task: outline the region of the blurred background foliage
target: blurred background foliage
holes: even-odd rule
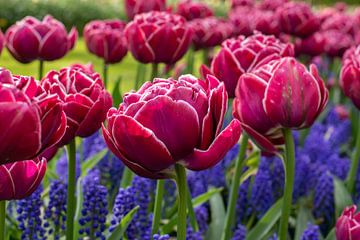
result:
[[[91,20],[96,19],[102,19],[115,18],[126,19],[123,7],[123,0],[43,0],[0,0],[0,28],[4,31],[18,20],[26,16],[30,15],[41,18],[47,14],[50,14],[59,20],[63,22],[69,30],[74,24],[81,33],[84,25]],[[227,9],[222,6],[223,0],[205,0],[216,9],[217,15],[222,16],[226,15]],[[306,2],[318,5],[328,5],[333,4],[338,1],[330,0],[311,0]],[[345,0],[343,1],[349,4],[359,4],[360,0]],[[179,0],[168,0],[169,5],[173,5]],[[231,0],[225,0],[229,2]]]

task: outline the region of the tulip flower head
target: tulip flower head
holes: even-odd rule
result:
[[[189,21],[200,18],[204,18],[213,16],[214,15],[213,11],[209,6],[204,3],[200,2],[196,2],[191,0],[183,0],[178,4],[177,9],[177,14],[181,15],[182,16]]]
[[[112,99],[110,94],[105,89],[102,81],[98,73],[94,72],[86,66],[76,65],[70,67],[64,68],[59,71],[51,71],[42,79],[41,84],[45,91],[49,93],[58,95],[63,104],[63,108],[67,119],[67,128],[64,136],[58,144],[58,146],[62,146],[68,144],[75,136],[88,137],[97,131],[106,117],[106,113],[112,105]]]
[[[342,214],[339,218],[336,223],[336,239],[339,240],[353,240],[360,239],[360,214],[358,213],[355,214],[357,208],[354,204],[353,206],[345,208]]]
[[[127,38],[129,49],[136,60],[143,63],[161,63],[172,64],[178,61],[186,52],[191,44],[193,33],[191,29],[187,24],[185,19],[182,16],[165,12],[154,12],[140,14],[135,17],[133,21],[128,24],[125,30],[125,34]]]
[[[33,160],[28,160],[20,161],[12,163],[4,164],[0,165],[0,200],[13,200],[22,199],[27,197],[31,195],[37,188],[40,184],[45,174],[46,170],[46,158],[41,159],[37,158]]]
[[[247,73],[241,76],[236,89],[236,97],[233,103],[233,115],[239,119],[244,130],[265,150],[269,152],[275,152],[277,145],[283,144],[283,137],[281,133],[282,128],[302,129],[311,126],[312,124],[325,107],[328,100],[328,92],[314,64],[310,66],[310,71],[303,65],[293,58],[288,57],[277,60],[275,60],[251,73]]]
[[[255,1],[253,0],[231,0],[231,8],[236,9],[234,8],[246,6],[247,7],[254,7],[255,3]]]
[[[165,11],[166,9],[166,0],[124,0],[125,6],[125,10],[129,20],[133,19],[135,15],[152,11]]]
[[[78,34],[76,28],[72,28],[69,34],[67,32],[63,24],[49,15],[46,15],[42,21],[30,16],[26,17],[12,26],[7,30],[5,35],[6,39],[6,46],[15,59],[22,63],[28,63],[34,60],[53,61],[61,58],[74,47]]]
[[[154,79],[153,83],[147,82],[136,92],[132,92],[125,94],[123,103],[117,109],[113,108],[109,110],[107,117],[107,126],[103,126],[103,134],[106,142],[111,151],[117,156],[132,170],[140,176],[157,179],[171,177],[174,173],[174,164],[181,164],[192,170],[204,170],[218,163],[238,140],[240,136],[240,126],[239,121],[235,119],[222,131],[221,130],[227,106],[227,96],[224,85],[210,74],[204,82],[190,75],[182,75],[177,81],[173,79]]]
[[[116,63],[121,61],[127,52],[127,44],[125,36],[124,31],[126,23],[119,20],[94,20],[85,25],[83,33],[84,33],[84,37],[88,50],[99,57],[104,59],[105,63]]]

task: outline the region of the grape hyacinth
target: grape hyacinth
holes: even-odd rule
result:
[[[237,205],[236,210],[237,222],[240,223],[244,222],[248,216],[251,209],[250,203],[249,200],[249,193],[250,179],[247,179],[240,185],[238,194]]]
[[[125,189],[124,188],[120,188],[115,200],[115,202],[113,208],[113,213],[109,229],[110,232],[114,231],[114,230],[121,221],[125,215],[131,211],[135,206],[134,191],[132,187],[129,187]]]
[[[170,236],[166,234],[167,235],[163,235],[155,234],[153,236],[153,240],[169,240],[170,238]]]
[[[41,209],[43,205],[43,202],[41,198],[41,194],[43,190],[41,184],[34,193],[28,197],[24,199],[17,201],[17,221],[19,222],[19,226],[18,226],[22,233],[21,235],[21,239],[44,240],[46,239],[46,232],[43,227],[41,215]]]
[[[240,224],[239,224],[236,229],[233,236],[232,240],[245,240],[246,238],[246,231],[247,233],[246,227]]]
[[[305,230],[302,235],[300,240],[318,240],[320,239],[320,235],[319,228],[317,225],[308,224],[307,228]]]
[[[60,179],[67,183],[68,179],[68,158],[66,153],[64,150],[64,152],[58,160],[57,159],[56,166],[56,172]],[[80,154],[78,153],[76,153],[76,179],[78,179],[81,173],[81,167]]]

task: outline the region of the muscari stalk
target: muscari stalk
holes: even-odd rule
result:
[[[224,227],[222,236],[221,240],[227,240],[231,238],[232,227],[234,226],[235,210],[238,196],[238,192],[240,184],[240,179],[245,161],[244,162],[245,157],[248,140],[248,135],[244,134],[243,133],[240,148],[240,150],[237,161],[236,160],[235,171],[231,184],[230,195],[229,193],[228,205]]]
[[[288,232],[288,224],[292,203],[292,198],[294,181],[295,171],[295,149],[294,142],[291,130],[292,129],[286,128],[282,130],[285,138],[285,156],[284,160],[285,180],[285,187],[283,199],[282,213],[280,222],[279,235],[279,240],[286,240]]]
[[[5,226],[6,210],[6,201],[0,201],[0,240],[5,240]]]
[[[354,148],[354,149],[351,160],[351,165],[347,181],[347,186],[350,193],[353,193],[355,185],[356,177],[356,176],[358,172],[359,163],[360,153],[360,131],[358,127],[356,131],[356,142]],[[360,125],[360,111],[358,111],[357,115],[358,115],[356,120],[357,122],[357,126],[359,127]]]
[[[75,190],[76,182],[76,148],[75,139],[74,139],[65,147],[67,148],[68,160],[68,176],[67,197],[67,205],[66,226],[66,239],[68,240],[72,240],[74,235],[74,219],[76,204]]]
[[[157,184],[155,200],[152,227],[152,236],[157,233],[158,233],[161,217],[162,204],[163,200],[164,190],[164,186],[165,180],[157,180]]]
[[[178,213],[177,232],[177,240],[186,240],[187,215],[187,186],[186,173],[185,168],[181,165],[177,164],[175,165],[176,175],[176,185],[177,183],[179,201],[178,208]]]

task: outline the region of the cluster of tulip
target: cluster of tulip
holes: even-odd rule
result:
[[[0,31],[0,52],[4,44],[15,59],[22,63],[40,60],[39,81],[32,77],[13,75],[7,70],[0,68],[0,201],[0,240],[5,233],[5,200],[22,199],[33,193],[40,184],[45,174],[47,162],[53,158],[59,148],[66,146],[68,155],[66,239],[73,239],[76,195],[76,150],[75,137],[89,137],[101,128],[107,146],[130,170],[140,176],[157,180],[157,193],[154,205],[152,235],[159,232],[164,184],[164,179],[174,179],[178,188],[177,240],[186,240],[187,214],[193,213],[186,180],[186,169],[196,171],[206,170],[218,164],[232,147],[240,140],[240,150],[229,189],[226,216],[222,236],[223,240],[231,239],[235,216],[235,210],[241,178],[249,149],[268,155],[279,155],[283,160],[285,172],[285,184],[282,202],[282,214],[278,234],[280,240],[288,240],[288,226],[292,208],[295,164],[295,152],[292,131],[309,128],[326,107],[329,99],[328,88],[314,63],[307,68],[306,63],[342,57],[340,82],[332,85],[331,99],[337,104],[338,87],[360,110],[360,45],[360,10],[351,15],[346,14],[346,5],[341,4],[316,12],[306,3],[281,0],[264,0],[257,4],[251,0],[232,0],[228,19],[217,18],[210,7],[201,2],[181,1],[174,11],[167,7],[165,0],[125,0],[125,7],[130,23],[119,20],[94,20],[84,27],[83,36],[89,51],[104,60],[104,79],[89,66],[77,64],[43,75],[43,62],[60,59],[73,48],[77,40],[77,31],[74,27],[68,34],[63,24],[48,15],[41,21],[29,16],[10,27],[4,37]],[[114,109],[112,97],[107,90],[107,64],[119,63],[128,52],[141,64],[153,63],[152,80],[139,87],[136,81],[135,90],[125,94],[119,107]],[[336,224],[336,234],[338,240],[359,239],[359,215],[354,215],[355,207],[346,208]],[[204,50],[204,64],[200,67],[201,79],[177,73],[178,62],[188,53],[187,67],[178,71],[192,74],[194,65],[194,51]],[[360,131],[358,131],[347,183],[348,191],[353,194],[360,154]],[[167,71],[173,70],[173,78],[159,78],[158,64],[166,64]],[[224,124],[228,108],[232,109],[233,120]],[[220,45],[219,51],[210,58],[210,54]]]

